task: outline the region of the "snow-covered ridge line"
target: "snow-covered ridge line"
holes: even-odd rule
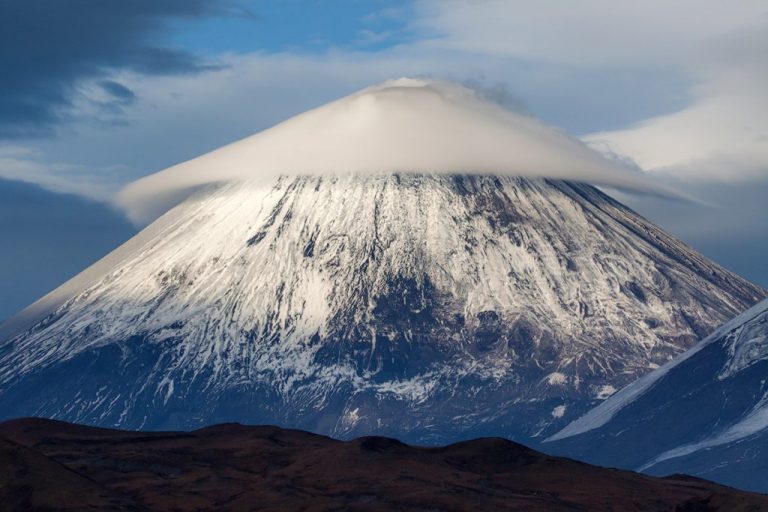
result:
[[[607,159],[578,140],[531,117],[510,111],[479,96],[476,92],[456,84],[432,80],[417,80],[403,78],[371,87],[301,114],[254,135],[142,179],[130,185],[120,194],[119,203],[136,222],[143,223],[167,210],[197,188],[210,183],[240,179],[263,179],[268,182],[278,175],[326,175],[407,173],[488,174],[564,179],[680,197],[678,193],[661,187],[648,176]]]
[[[601,427],[608,423],[616,414],[629,404],[648,391],[674,368],[689,359],[710,344],[715,342],[733,330],[749,322],[768,311],[768,300],[764,300],[750,308],[724,324],[694,347],[677,357],[673,360],[625,387],[601,404],[580,418],[572,422],[563,429],[545,440],[545,442],[555,441],[582,434]],[[680,451],[660,456],[651,463],[647,464],[643,469],[647,468],[660,461],[671,457],[689,453],[701,447],[716,445],[719,441],[709,441],[710,444],[703,444],[697,447],[683,447],[691,450],[680,449]],[[729,432],[724,435],[722,442],[727,442],[736,438],[736,434]]]

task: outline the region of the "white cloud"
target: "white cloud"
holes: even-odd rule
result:
[[[534,2],[523,0],[423,0],[419,3],[421,16],[415,23],[423,33],[432,34],[431,45],[484,54],[501,54],[529,60],[549,61],[578,66],[641,66],[657,68],[667,64],[678,66],[684,60],[700,57],[702,45],[721,36],[764,27],[768,6],[763,0],[737,0],[726,2],[719,0],[649,0],[642,2],[618,2],[614,0],[584,0],[576,2],[545,0]]]
[[[672,194],[641,174],[602,157],[582,143],[535,119],[503,108],[465,87],[446,82],[430,80],[400,79],[369,88],[304,113],[257,134],[142,179],[128,186],[120,195],[121,202],[134,220],[143,221],[172,206],[184,192],[206,184],[234,180],[271,178],[285,174],[326,174],[410,172],[437,173],[480,173],[569,179],[650,192]]]
[[[684,76],[689,84],[687,105],[675,111],[653,116],[631,126],[589,135],[586,140],[630,157],[644,169],[693,179],[714,180],[742,180],[768,177],[768,63],[768,3],[760,0],[740,0],[729,2],[714,0],[692,0],[633,2],[617,2],[609,0],[587,0],[579,2],[496,0],[422,0],[421,5],[422,16],[416,24],[431,35],[430,46],[480,54],[509,56],[528,61],[553,63],[568,67],[597,70],[613,69],[615,73],[635,75],[638,80],[649,73],[662,81],[665,74],[675,73]],[[635,99],[628,95],[626,101],[630,103]]]
[[[745,34],[719,49],[712,61],[702,65],[696,69],[699,82],[693,91],[695,98],[690,105],[676,112],[651,118],[626,129],[593,134],[585,139],[590,142],[606,145],[612,150],[629,156],[648,171],[702,181],[736,181],[768,179],[768,70],[768,31],[755,35]]]
[[[35,184],[54,192],[75,194],[100,201],[109,202],[119,187],[119,182],[114,181],[114,174],[119,174],[120,169],[104,169],[90,170],[82,166],[60,163],[49,163],[41,152],[32,148],[21,146],[0,146],[0,178],[22,181]]]

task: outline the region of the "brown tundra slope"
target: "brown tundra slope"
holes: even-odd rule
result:
[[[190,432],[133,432],[93,428],[43,419],[21,419],[0,423],[0,510],[120,510],[191,511],[195,510],[410,511],[516,510],[533,511],[768,511],[768,496],[746,493],[691,477],[654,478],[635,473],[592,466],[567,459],[548,456],[512,442],[494,438],[477,439],[439,448],[412,447],[388,438],[369,437],[343,442],[305,432],[274,427],[224,424]]]

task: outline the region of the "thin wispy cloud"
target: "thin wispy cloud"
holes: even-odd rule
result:
[[[123,170],[119,167],[102,168],[94,169],[83,166],[64,163],[49,162],[43,153],[30,147],[5,145],[0,147],[0,179],[13,180],[36,184],[55,192],[70,194],[75,194],[99,201],[109,202],[119,188],[119,181],[115,180],[115,176],[119,176]]]

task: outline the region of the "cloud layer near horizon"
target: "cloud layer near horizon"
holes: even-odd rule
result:
[[[146,222],[174,205],[186,192],[207,184],[236,180],[267,179],[281,175],[306,174],[311,175],[401,173],[473,173],[541,177],[581,181],[658,194],[671,194],[644,175],[605,158],[582,143],[531,117],[511,111],[484,99],[474,91],[461,85],[440,81],[403,78],[368,88],[341,99],[308,111],[252,136],[134,182],[120,192],[119,203],[136,223]]]

